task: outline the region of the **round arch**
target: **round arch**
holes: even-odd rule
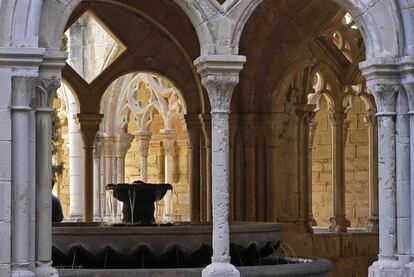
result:
[[[347,10],[354,19],[363,37],[366,48],[366,55],[367,59],[378,57],[397,57],[403,55],[404,47],[404,36],[400,35],[399,29],[402,24],[400,16],[397,13],[398,9],[398,5],[395,0],[388,0],[387,3],[378,2],[368,5],[361,0],[331,0]],[[237,45],[237,50],[243,33],[244,28],[254,12],[264,0],[255,1],[241,0],[240,1],[244,8],[237,21],[231,40],[233,45]]]

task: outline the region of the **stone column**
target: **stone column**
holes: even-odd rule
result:
[[[345,187],[344,164],[344,124],[346,117],[345,108],[341,106],[333,106],[329,114],[332,126],[332,174],[333,196],[333,214],[330,220],[329,232],[346,232],[348,225],[345,213]]]
[[[308,197],[307,201],[308,207],[307,209],[308,213],[307,217],[308,219],[308,226],[310,230],[313,226],[317,226],[317,222],[313,216],[313,182],[313,170],[312,166],[313,158],[313,146],[316,129],[318,124],[316,120],[314,118],[316,114],[314,114],[312,119],[310,120],[309,125],[309,138],[308,165],[309,163],[308,170],[308,182],[307,189]]]
[[[400,93],[397,95],[396,110],[397,114],[396,119],[396,157],[398,157],[396,160],[396,197],[397,211],[396,215],[397,227],[397,250],[398,260],[403,263],[406,263],[410,261],[411,247],[411,222],[410,213],[411,209],[410,204],[410,119],[408,113],[409,109],[408,104],[408,99],[406,93]]]
[[[29,184],[29,129],[30,101],[33,90],[33,86],[34,79],[25,77],[13,77],[12,82],[11,124],[12,136],[12,162],[12,174],[11,178],[12,182],[12,206],[11,210],[12,216],[11,227],[12,233],[11,237],[12,247],[12,260],[11,276],[25,277],[28,276],[33,277],[36,275],[30,270],[34,266],[30,264],[29,217],[30,213],[29,209],[30,197],[29,193],[30,189]]]
[[[141,174],[141,179],[144,183],[148,181],[148,154],[150,142],[152,134],[151,132],[147,131],[139,131],[135,136],[138,142],[139,146],[139,150],[141,162],[141,169],[140,176]]]
[[[99,128],[103,115],[99,114],[85,114],[81,113],[77,115],[77,119],[79,123],[84,143],[83,147],[84,157],[84,171],[83,194],[83,222],[93,222],[93,204],[94,200],[93,187],[94,182],[93,159],[94,140]]]
[[[103,210],[101,206],[101,195],[103,191],[100,191],[105,188],[101,184],[100,171],[101,173],[101,155],[102,141],[101,136],[99,133],[96,137],[95,141],[94,154],[94,222],[99,222],[103,221],[104,213],[101,211]]]
[[[400,276],[393,273],[392,271],[402,267],[395,256],[397,248],[396,193],[396,126],[395,121],[396,111],[395,107],[396,103],[396,97],[399,90],[399,86],[368,83],[369,92],[374,95],[378,110],[377,116],[378,118],[378,160],[379,184],[379,241],[380,247],[379,260],[372,265],[369,269],[370,276]]]
[[[200,120],[198,114],[185,114],[184,117],[187,128],[189,151],[189,180],[190,202],[190,221],[195,222],[201,222],[201,213],[200,209],[201,205],[200,198],[200,145],[201,125]]]
[[[52,205],[51,201],[52,187],[52,149],[51,145],[52,139],[52,124],[53,102],[56,90],[60,87],[60,81],[56,79],[46,80],[39,79],[36,83],[36,174],[36,243],[36,276],[58,276],[57,271],[52,266],[51,255],[52,257],[52,228],[51,224],[52,220]]]
[[[410,197],[410,226],[411,230],[410,235],[410,243],[411,241],[410,247],[411,247],[410,251],[411,257],[414,257],[414,164],[413,160],[414,154],[414,82],[410,83],[404,84],[404,88],[407,94],[409,106],[409,110],[408,114],[409,116],[410,132],[409,136],[410,142],[410,178],[411,182]],[[414,261],[412,261],[405,266],[408,270],[408,276],[414,276]]]
[[[201,195],[203,196],[201,201],[205,203],[204,208],[204,215],[205,221],[211,222],[212,218],[212,160],[211,137],[212,128],[211,115],[209,114],[203,114],[199,116],[202,123],[203,132],[205,136],[203,153],[204,159],[204,167],[201,168],[204,170],[204,182],[202,186],[203,191]]]
[[[315,105],[301,105],[296,108],[296,113],[299,119],[300,124],[299,127],[299,137],[298,141],[299,159],[299,168],[298,172],[300,188],[299,193],[299,205],[300,214],[301,218],[305,220],[305,226],[310,230],[314,224],[314,220],[312,212],[312,181],[310,172],[309,168],[313,167],[312,166],[312,162],[309,158],[312,146],[310,139],[310,125],[313,120],[315,116]]]
[[[165,183],[173,184],[173,173],[174,163],[175,149],[176,135],[175,131],[171,130],[162,130],[161,132],[163,135],[163,141],[165,157]],[[168,222],[174,220],[172,197],[172,191],[168,191],[164,197],[164,209],[163,220]]]
[[[116,167],[116,182],[119,183],[125,183],[125,158],[128,151],[131,146],[131,142],[132,142],[134,138],[131,134],[123,133],[125,134],[118,135],[115,139],[115,145]]]
[[[239,272],[234,266],[230,264],[230,244],[228,219],[229,191],[229,124],[228,120],[230,111],[230,104],[234,88],[239,81],[239,74],[246,60],[245,56],[227,56],[213,55],[211,56],[201,56],[195,62],[197,69],[201,76],[203,85],[206,89],[210,99],[212,118],[212,176],[213,220],[213,252],[212,263],[202,271],[202,276],[224,276],[228,277],[235,276],[240,276]]]
[[[364,119],[366,124],[368,128],[369,150],[369,207],[368,224],[367,229],[371,232],[379,232],[378,203],[378,140],[377,133],[378,131],[377,126],[376,109],[372,108],[368,110],[366,115]]]
[[[242,119],[243,129],[243,133],[245,144],[245,157],[244,161],[245,167],[244,166],[245,174],[245,182],[244,180],[245,188],[244,201],[243,205],[245,209],[245,219],[248,221],[256,221],[257,205],[257,200],[256,165],[257,162],[256,157],[256,136],[257,130],[255,124],[255,119],[256,119],[254,114],[246,114]]]
[[[115,154],[115,138],[108,136],[102,137],[103,149],[103,160],[104,158],[103,167],[103,175],[104,183],[102,187],[103,189],[109,184],[113,184],[117,182],[113,177],[113,161]],[[114,220],[117,212],[117,205],[114,204],[118,202],[110,193],[105,190],[105,218],[104,216],[105,221],[109,221]]]
[[[82,136],[79,130],[79,126],[74,117],[68,117],[68,126],[69,148],[69,158],[70,198],[70,208],[69,215],[70,213],[69,221],[73,221],[77,222],[82,220],[83,214],[83,207],[82,203],[83,199],[83,188],[82,190],[83,178],[84,172],[82,148]]]

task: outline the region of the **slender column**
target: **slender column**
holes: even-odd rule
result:
[[[369,148],[369,207],[368,224],[367,229],[371,232],[379,232],[378,203],[378,142],[377,133],[378,131],[377,126],[376,109],[370,108],[367,113],[364,119],[368,128]]]
[[[211,137],[212,130],[211,121],[211,114],[202,114],[200,117],[202,123],[203,129],[205,135],[204,146],[203,152],[204,152],[205,163],[204,170],[205,184],[203,184],[204,192],[205,200],[204,198],[205,206],[205,217],[208,222],[212,220],[212,161]]]
[[[94,156],[94,221],[97,222],[101,222],[103,219],[104,213],[100,212],[102,211],[101,202],[101,196],[103,187],[101,184],[100,171],[101,173],[101,148],[103,143],[102,142],[101,136],[99,133],[96,137],[95,141]]]
[[[165,156],[165,183],[173,184],[173,172],[174,162],[175,148],[176,136],[175,131],[171,130],[162,130],[163,137],[163,141]],[[163,219],[166,221],[170,221],[174,220],[173,209],[172,204],[173,206],[172,199],[172,191],[168,191],[164,197],[164,212]]]
[[[308,207],[307,208],[308,215],[307,216],[309,230],[313,226],[317,226],[317,223],[313,215],[313,179],[312,175],[313,171],[312,165],[313,155],[312,157],[313,150],[313,146],[316,128],[318,123],[317,122],[314,118],[316,114],[314,114],[310,120],[309,123],[309,143],[308,148],[309,146],[308,157],[308,176],[307,195],[308,199],[307,200]]]
[[[57,271],[52,266],[51,256],[52,246],[52,210],[51,200],[52,188],[52,150],[50,145],[52,140],[52,125],[53,101],[56,90],[60,85],[60,81],[56,79],[48,80],[38,80],[36,83],[37,94],[36,113],[36,202],[36,268],[36,276],[58,276]]]
[[[245,185],[244,204],[246,220],[251,221],[256,221],[256,204],[257,206],[256,199],[257,188],[256,177],[256,135],[257,131],[255,127],[254,122],[255,118],[253,114],[247,114],[243,120],[243,127],[245,143],[245,157],[244,161],[245,167]]]
[[[139,144],[139,148],[141,163],[141,169],[140,176],[141,174],[141,179],[144,183],[148,181],[148,154],[150,142],[152,134],[151,132],[147,131],[139,131],[135,136],[137,139]]]
[[[187,114],[184,115],[187,128],[189,151],[189,179],[190,201],[190,220],[193,222],[201,222],[200,201],[200,143],[201,127],[200,120],[198,114]]]
[[[228,219],[229,191],[229,122],[230,104],[233,91],[235,86],[239,81],[239,73],[246,59],[244,56],[220,56],[203,56],[198,58],[195,62],[197,69],[201,76],[203,85],[206,89],[210,99],[212,118],[212,188],[213,220],[213,252],[212,263],[202,271],[202,276],[241,276],[236,268],[230,264],[229,229]]]
[[[315,105],[302,105],[297,107],[296,112],[297,115],[300,120],[299,131],[298,150],[299,148],[299,182],[300,186],[299,195],[300,195],[299,206],[300,215],[305,221],[305,225],[309,230],[314,223],[312,212],[312,205],[308,203],[312,198],[312,182],[310,173],[309,169],[312,164],[309,158],[310,153],[312,145],[310,143],[310,125],[314,118],[315,114]]]
[[[83,218],[84,222],[93,222],[93,201],[94,203],[93,187],[94,181],[93,183],[94,176],[93,165],[93,153],[95,136],[99,129],[99,125],[101,122],[103,115],[99,114],[78,114],[77,118],[80,124],[80,128],[81,130],[84,143],[84,172],[83,195]]]
[[[79,130],[79,126],[76,121],[74,117],[69,117],[68,120],[69,153],[69,157],[70,199],[70,216],[69,221],[81,221],[83,214],[83,208],[82,204],[83,198],[83,192],[82,185],[84,172],[83,171],[82,137]]]
[[[32,85],[33,79],[24,77],[13,77],[12,82],[12,104],[11,108],[12,136],[12,223],[12,269],[11,276],[36,276],[31,270],[29,255],[30,244],[29,239],[29,217],[30,213],[29,208],[30,197],[29,192],[29,128],[30,100],[32,92]]]
[[[369,269],[370,276],[400,276],[393,274],[388,274],[393,270],[401,266],[396,260],[397,241],[396,198],[396,135],[395,114],[396,97],[399,90],[399,86],[376,84],[368,84],[369,92],[374,95],[378,109],[377,118],[378,116],[378,161],[379,183],[379,234],[380,232],[379,241],[380,247],[379,256],[379,260],[372,265]]]
[[[124,133],[125,134],[118,135],[115,140],[115,145],[116,167],[116,182],[119,183],[124,183],[125,181],[125,158],[128,151],[131,146],[131,142],[133,141],[134,137],[131,135]]]
[[[115,138],[108,136],[102,137],[103,149],[103,153],[104,163],[103,170],[104,180],[103,189],[109,184],[113,184],[117,182],[113,178],[113,163],[115,143]],[[117,205],[115,205],[117,200],[112,197],[109,192],[105,191],[105,209],[106,211],[105,216],[105,220],[108,221],[113,220],[116,215],[117,209]]]
[[[29,237],[30,245],[29,251],[30,269],[35,273],[36,255],[36,240],[37,242],[36,233],[36,173],[37,175],[36,166],[36,108],[32,100],[32,110],[30,111],[29,130],[29,158],[29,177],[29,190],[30,197],[29,208],[30,213],[29,216],[29,229],[30,239]]]
[[[229,201],[229,220],[234,222],[235,218],[235,143],[236,139],[235,138],[237,129],[238,115],[236,114],[230,114],[229,117],[229,141],[230,139],[229,146],[230,147],[229,154],[229,196],[230,194]]]
[[[409,262],[411,249],[411,241],[410,196],[410,124],[408,112],[409,109],[407,96],[404,92],[397,95],[396,109],[397,113],[396,120],[396,157],[399,157],[396,161],[396,196],[397,212],[396,216],[397,226],[397,250],[398,260],[404,263]]]
[[[346,232],[348,225],[349,225],[345,214],[345,192],[344,159],[344,124],[346,117],[345,108],[341,106],[335,106],[330,111],[329,116],[331,121],[332,127],[332,173],[333,195],[333,215],[330,219],[330,223],[329,230],[332,232]]]
[[[414,155],[414,83],[408,83],[403,85],[407,94],[409,106],[409,110],[408,114],[409,116],[410,132],[409,136],[410,142],[410,180],[411,184],[410,195],[410,226],[411,230],[410,235],[411,248],[410,251],[411,257],[414,257],[414,163],[413,159]],[[414,277],[414,261],[412,261],[406,265],[409,273],[407,276]]]

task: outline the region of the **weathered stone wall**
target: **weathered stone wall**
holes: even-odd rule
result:
[[[349,123],[345,148],[345,165],[346,213],[347,217],[351,222],[351,227],[363,228],[367,226],[369,191],[369,167],[368,130],[364,120],[366,113],[366,108],[364,103],[357,97],[353,101],[353,105],[347,113],[347,119]],[[321,101],[321,110],[317,112],[315,119],[317,123],[313,145],[312,160],[313,196],[313,214],[319,226],[325,226],[329,225],[329,219],[332,215],[332,154],[331,125],[328,114],[328,106],[326,100]]]
[[[324,97],[321,102],[320,108],[315,117],[316,126],[313,144],[312,155],[312,191],[313,189],[312,200],[313,206],[312,211],[318,226],[329,226],[329,219],[332,215],[332,145],[332,136],[331,125],[328,114],[328,104]]]
[[[358,97],[354,97],[352,108],[347,112],[347,118],[350,122],[347,138],[345,152],[345,167],[346,201],[346,213],[347,217],[351,222],[351,227],[358,227],[363,228],[367,227],[369,203],[369,157],[368,128],[363,118],[366,116],[366,108],[364,103]]]

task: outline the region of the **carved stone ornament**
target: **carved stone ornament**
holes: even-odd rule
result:
[[[396,99],[396,97],[400,89],[400,85],[380,85],[376,84],[378,85],[369,86],[369,91],[373,94],[378,108],[378,112],[381,113],[395,113]]]
[[[61,84],[60,80],[56,79],[45,79],[37,78],[34,83],[34,84],[36,88],[36,107],[39,108],[48,109],[46,108],[52,109],[53,107],[53,102],[55,95],[56,91],[61,85]]]

